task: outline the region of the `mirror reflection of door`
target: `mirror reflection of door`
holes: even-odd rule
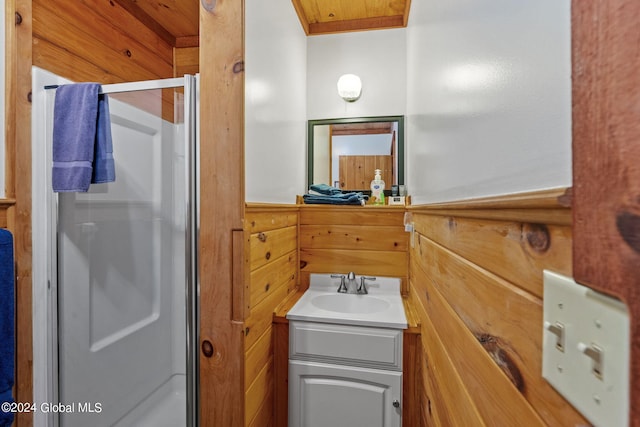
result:
[[[374,179],[376,169],[380,169],[387,191],[391,191],[391,185],[404,185],[404,151],[403,130],[404,122],[402,116],[385,116],[379,117],[345,118],[310,120],[308,124],[308,184],[328,184],[345,191],[357,191],[370,192],[370,182]]]
[[[397,132],[397,122],[372,122],[368,123],[358,123],[336,124],[323,126],[318,131],[325,134],[329,140],[328,151],[324,154],[329,167],[328,174],[331,178],[329,182],[333,185],[343,190],[365,191],[370,189],[370,183],[374,178],[374,170],[380,169],[382,178],[389,188],[393,183],[397,182],[397,171],[394,167],[395,163]]]

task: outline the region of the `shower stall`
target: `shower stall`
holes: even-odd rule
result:
[[[34,165],[33,169],[34,317],[34,404],[41,405],[34,417],[35,425],[68,427],[196,426],[198,410],[197,357],[198,282],[197,277],[198,182],[197,159],[197,77],[103,85],[101,92],[108,95],[116,172],[115,183],[92,184],[87,193],[53,193],[50,180],[51,166],[53,110],[56,86],[65,82],[45,71],[34,69]]]

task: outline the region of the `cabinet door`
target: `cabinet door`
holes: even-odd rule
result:
[[[401,427],[401,406],[394,407],[394,401],[401,402],[402,373],[390,371],[290,360],[289,365],[289,427]]]

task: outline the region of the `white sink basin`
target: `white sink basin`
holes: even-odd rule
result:
[[[314,296],[311,300],[311,304],[316,307],[325,310],[340,313],[375,313],[383,311],[389,308],[390,303],[382,299],[367,295],[342,294],[336,293],[334,294],[326,294]]]
[[[310,281],[310,287],[288,313],[287,318],[291,320],[296,320],[351,325],[370,326],[399,329],[407,329],[407,323],[400,291],[400,278],[378,277],[375,281],[367,282],[368,294],[352,294],[338,293],[337,290],[340,284],[340,279],[331,278],[330,274],[311,274]],[[356,276],[356,282],[360,283],[360,277]]]

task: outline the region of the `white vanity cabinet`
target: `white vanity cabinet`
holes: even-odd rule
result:
[[[331,324],[297,321],[290,321],[289,376],[289,427],[400,427],[402,410],[402,330],[363,326]]]

